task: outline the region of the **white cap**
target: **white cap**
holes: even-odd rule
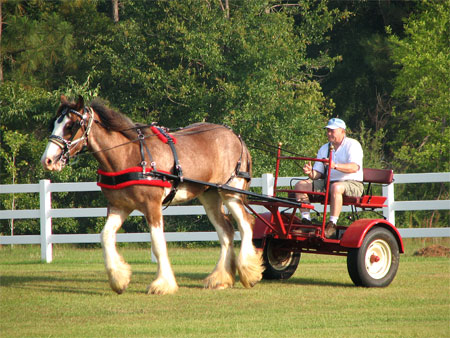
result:
[[[329,120],[327,126],[324,128],[333,129],[341,128],[345,130],[346,129],[346,125],[344,121],[338,118],[333,118]]]

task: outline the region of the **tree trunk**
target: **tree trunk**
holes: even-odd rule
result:
[[[3,0],[0,0],[0,83],[3,83],[3,64],[2,47],[2,43],[1,45],[2,39],[2,27],[3,23],[2,16],[2,4]]]
[[[229,0],[225,0],[225,6],[222,1],[223,0],[219,0],[219,1],[221,8],[224,13],[225,18],[229,19],[230,15],[229,4]]]
[[[111,0],[112,2],[112,12],[113,20],[115,23],[119,22],[119,0]]]

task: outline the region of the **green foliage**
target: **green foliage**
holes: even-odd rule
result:
[[[359,131],[357,133],[357,138],[361,145],[363,149],[364,155],[364,161],[363,166],[367,168],[387,168],[388,164],[386,160],[382,151],[383,140],[385,137],[386,132],[382,129],[376,131],[366,128],[364,122],[361,122]]]
[[[121,1],[119,23],[110,20],[111,0],[45,1],[0,0],[3,18],[0,63],[5,78],[0,87],[0,183],[34,183],[39,179],[48,178],[55,182],[94,181],[96,164],[91,156],[82,156],[60,173],[44,173],[39,162],[62,92],[72,99],[81,94],[87,101],[99,95],[137,122],[149,123],[155,121],[171,129],[200,121],[227,124],[240,133],[252,152],[255,176],[274,171],[274,146],[281,142],[284,148],[300,155],[315,156],[317,149],[326,139],[322,127],[328,117],[338,115],[344,119],[364,147],[366,167],[393,167],[398,171],[449,171],[448,73],[449,65],[448,28],[448,2],[389,2],[308,0],[290,3],[268,0],[229,0],[229,10],[223,7],[225,1],[149,1],[133,0]],[[103,219],[54,219],[55,232],[99,232]],[[54,194],[55,207],[104,206],[106,201],[98,194],[85,194],[75,197],[69,194]],[[0,196],[2,208],[32,208],[40,202],[35,196]],[[205,219],[167,219],[168,229],[205,229]],[[39,227],[36,220],[15,220],[17,233],[34,233]],[[123,226],[126,231],[146,229],[141,218],[132,218]],[[302,170],[292,163],[282,167],[281,176],[298,175]],[[0,232],[7,232],[8,223],[0,220]],[[385,30],[388,24],[393,35],[389,38]],[[403,27],[403,20],[414,12]]]
[[[0,89],[0,116],[1,120],[0,139],[0,184],[37,183],[35,178],[47,178],[55,182],[95,181],[95,163],[94,158],[84,156],[79,158],[77,167],[69,166],[60,173],[54,173],[44,172],[40,163],[40,158],[45,148],[51,129],[49,123],[54,115],[59,101],[59,94],[64,93],[82,95],[88,99],[98,96],[99,87],[92,88],[89,76],[84,83],[79,84],[74,79],[69,77],[66,84],[58,90],[49,92],[37,87],[29,87],[10,81],[3,83]],[[39,209],[39,197],[34,194],[14,194],[8,195],[0,194],[0,204],[3,209]],[[55,194],[52,202],[54,207],[72,207],[92,205],[105,206],[105,200],[97,197],[93,202],[91,194],[85,194],[75,199],[70,194]],[[82,229],[86,230],[92,227],[96,220],[80,219],[56,219],[53,223],[55,233],[74,233]],[[33,234],[39,231],[39,220],[14,220],[14,234]],[[10,225],[6,220],[0,220],[0,232],[7,233]]]
[[[176,127],[199,121],[229,124],[236,132],[241,133],[250,146],[254,143],[250,139],[263,139],[272,145],[281,142],[298,153],[309,153],[315,144],[314,139],[322,137],[320,128],[332,107],[322,95],[320,85],[313,79],[313,69],[332,68],[334,60],[323,54],[314,59],[307,55],[307,48],[310,44],[320,42],[338,18],[338,11],[327,11],[326,2],[305,2],[296,7],[282,7],[278,2],[244,1],[234,1],[228,16],[217,3],[193,1],[176,2],[159,1],[151,2],[132,1],[125,3],[124,15],[112,34],[102,36],[91,51],[98,58],[95,67],[95,79],[101,83],[102,93],[109,101],[138,120],[147,122],[156,121],[168,127]],[[272,157],[264,153],[256,153],[254,157],[256,174],[264,172],[273,166]]]
[[[97,12],[96,8],[98,1],[46,1],[42,0],[28,1],[13,0],[2,2],[3,11],[2,51],[0,57],[6,81],[11,81],[29,86],[45,88],[50,91],[54,90],[64,85],[67,76],[75,76],[78,81],[83,81],[92,66],[85,63],[86,48],[90,48],[91,39],[95,39],[96,33],[92,36],[92,32],[105,32],[105,23],[109,21],[101,12]]]
[[[389,57],[391,52],[385,28],[388,24],[396,34],[402,35],[403,29],[403,21],[409,14],[418,2],[408,1],[376,1],[338,0],[330,2],[329,6],[338,8],[342,11],[346,10],[352,12],[349,17],[336,25],[331,33],[330,43],[323,45],[321,49],[329,49],[329,54],[341,56],[341,60],[330,74],[322,72],[318,73],[324,77],[323,87],[325,95],[331,98],[336,106],[335,112],[347,122],[352,129],[357,129],[361,121],[365,122],[366,127],[375,130],[386,128],[387,138],[384,143],[389,139],[389,119],[392,113],[392,81],[395,75],[392,61]]]
[[[420,7],[420,11],[409,18],[405,25],[405,38],[401,39],[395,35],[391,36],[390,41],[392,45],[392,59],[399,67],[398,74],[395,80],[393,94],[399,101],[395,108],[393,128],[399,128],[392,143],[397,169],[408,172],[437,172],[450,170],[450,98],[449,94],[450,62],[449,28],[450,20],[450,4],[446,2],[440,2],[424,1]]]

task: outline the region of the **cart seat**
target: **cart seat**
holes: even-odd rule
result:
[[[389,184],[393,182],[393,171],[390,169],[383,169],[363,168],[363,183],[368,183],[364,193],[361,197],[354,197],[344,196],[343,201],[343,205],[354,205],[355,207],[366,208],[376,208],[387,207],[384,203],[388,197],[382,196],[377,196],[372,194],[372,183],[381,184]]]
[[[372,183],[381,184],[389,184],[393,182],[393,171],[390,169],[383,169],[363,168],[363,183],[366,183],[366,187],[364,192],[362,196],[358,197],[354,197],[346,196],[343,197],[343,205],[353,205],[360,208],[367,209],[372,209],[381,208],[387,206],[383,203],[386,201],[387,197],[381,196],[376,196],[372,194]],[[324,203],[324,196],[318,195],[310,195],[309,198],[311,203]],[[292,192],[288,195],[295,198],[295,194]]]

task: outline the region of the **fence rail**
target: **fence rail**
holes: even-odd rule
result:
[[[40,218],[40,235],[30,235],[0,236],[0,245],[17,244],[41,244],[41,260],[48,262],[52,262],[52,245],[58,243],[100,243],[100,234],[64,234],[58,235],[52,234],[52,218],[106,217],[106,208],[63,208],[53,209],[51,203],[51,194],[59,192],[74,192],[101,191],[95,182],[71,183],[52,183],[48,180],[42,180],[37,184],[26,184],[0,185],[0,193],[10,194],[23,193],[39,193],[40,199],[40,208],[33,210],[0,210],[0,219],[21,219]],[[394,174],[394,183],[382,187],[382,194],[387,197],[387,207],[383,209],[383,215],[395,226],[395,212],[411,210],[450,210],[450,200],[395,201],[394,194],[394,185],[399,184],[450,182],[450,172],[444,173],[408,174]],[[444,228],[398,228],[403,238],[431,237],[450,237],[450,227]],[[218,238],[216,232],[167,232],[166,241],[216,241]],[[171,206],[163,211],[163,215],[167,216],[176,215],[204,215],[205,211],[202,206]],[[271,195],[274,190],[274,180],[272,174],[265,174],[260,178],[252,178],[252,187],[261,187],[263,194]],[[117,242],[151,242],[150,233],[125,233],[127,234],[117,234]],[[279,177],[278,186],[289,186],[292,177]],[[315,207],[318,212],[323,211],[323,206],[315,203]],[[142,212],[134,211],[131,216],[142,216]],[[264,207],[255,207],[257,212],[264,212]],[[234,240],[240,240],[240,235],[236,232]],[[350,211],[349,207],[344,207],[342,211]]]

